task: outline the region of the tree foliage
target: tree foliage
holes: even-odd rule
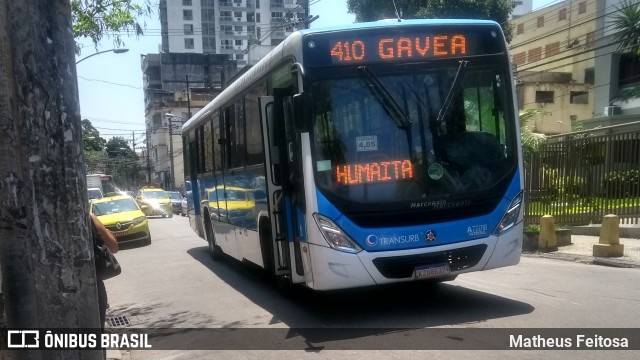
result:
[[[513,34],[508,22],[509,16],[515,5],[512,0],[395,0],[401,18],[406,19],[429,18],[457,18],[493,20],[500,23],[508,42]],[[374,21],[387,18],[398,18],[392,1],[366,0],[347,0],[348,12],[356,15],[356,21],[360,22],[367,21]]]
[[[534,132],[528,125],[529,122],[548,114],[549,114],[546,110],[542,109],[529,108],[531,109],[522,109],[519,114],[519,121],[521,130],[521,134],[523,157],[527,162],[533,154],[537,154],[546,142],[546,135]]]
[[[82,129],[83,147],[85,152],[90,151],[102,151],[106,144],[106,140],[100,136],[99,131],[92,125],[91,121],[87,119],[84,119],[81,121],[82,125]]]
[[[100,41],[105,37],[113,39],[114,47],[121,47],[125,45],[122,36],[119,32],[124,32],[138,36],[143,34],[143,29],[146,25],[138,21],[138,18],[150,15],[152,11],[150,0],[71,0],[73,28],[73,34],[75,39],[84,38],[90,38],[97,50]],[[80,53],[80,48],[76,42],[76,53]]]
[[[636,0],[622,0],[616,7],[615,15],[613,15],[609,25],[610,25],[615,33],[613,36],[615,41],[618,42],[618,49],[625,53],[632,53],[640,57],[640,1]]]
[[[129,145],[126,139],[122,137],[112,137],[106,144],[105,151],[107,155],[105,168],[107,173],[113,176],[114,183],[123,189],[136,187],[143,179],[141,172],[142,169],[139,163],[139,157]]]

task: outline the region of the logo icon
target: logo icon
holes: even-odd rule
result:
[[[8,330],[8,348],[39,348],[39,330]]]
[[[378,239],[375,235],[371,234],[372,235],[368,235],[366,239],[366,242],[368,246],[374,246],[377,244],[378,240]]]
[[[437,234],[432,230],[427,230],[425,234],[425,240],[429,242],[436,240]]]
[[[120,230],[122,226],[120,222],[117,222],[116,225],[115,225],[118,230]]]

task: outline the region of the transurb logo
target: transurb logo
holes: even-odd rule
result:
[[[372,235],[367,236],[366,241],[367,245],[372,247],[376,245],[378,241],[378,239],[375,235],[371,234]]]
[[[427,230],[425,234],[425,240],[429,242],[436,240],[437,234],[432,230]]]

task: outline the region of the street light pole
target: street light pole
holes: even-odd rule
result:
[[[87,56],[81,59],[76,62],[76,65],[85,60],[93,56],[104,53],[109,52],[113,52],[117,54],[124,53],[129,51],[129,49],[125,48],[119,48],[117,49],[112,49],[100,51]]]

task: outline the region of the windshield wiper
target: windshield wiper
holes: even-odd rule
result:
[[[468,63],[468,61],[463,60],[459,62],[459,66],[456,73],[448,93],[442,106],[438,114],[436,122],[439,125],[446,115],[448,113],[455,89],[465,74]]]
[[[358,67],[358,72],[367,84],[369,89],[384,109],[394,122],[397,127],[404,129],[410,126],[410,121],[404,112],[398,104],[393,98],[371,70],[364,66]]]

